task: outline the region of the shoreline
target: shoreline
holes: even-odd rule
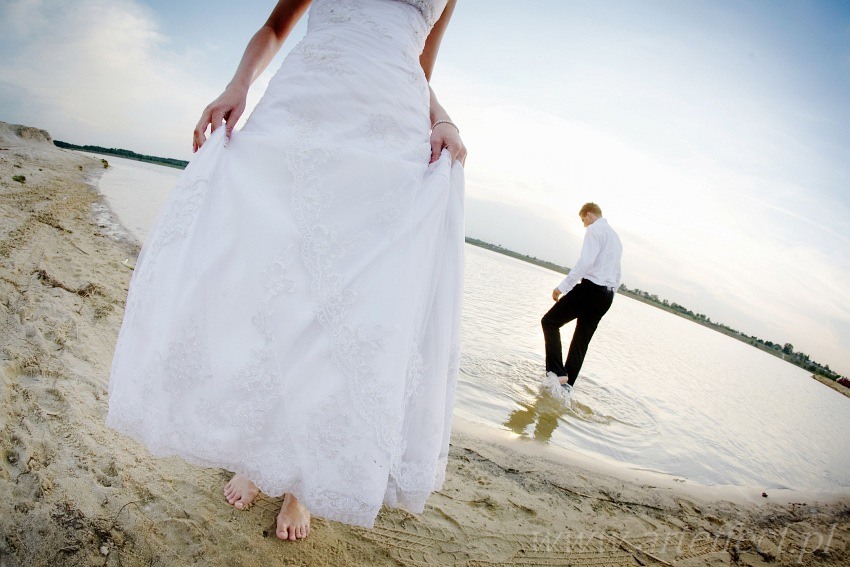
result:
[[[384,508],[371,531],[315,518],[310,538],[295,544],[280,542],[268,534],[281,500],[261,496],[251,510],[240,513],[225,503],[220,490],[230,475],[225,470],[196,468],[177,458],[153,459],[143,447],[105,427],[109,369],[131,273],[122,263],[138,245],[111,237],[92,212],[105,204],[102,195],[84,179],[103,170],[100,160],[54,148],[47,138],[24,138],[16,128],[0,122],[0,329],[3,339],[0,423],[3,457],[0,461],[0,486],[7,498],[0,500],[0,565],[148,565],[153,563],[212,565],[587,565],[726,565],[732,560],[752,565],[812,563],[844,566],[850,559],[850,493],[831,498],[781,500],[781,495],[741,503],[670,479],[670,486],[646,471],[633,471],[620,478],[571,454],[559,454],[530,444],[500,442],[498,433],[455,419],[445,485],[430,497],[422,515]]]
[[[500,430],[455,415],[451,432],[470,436],[532,458],[544,459],[567,466],[577,467],[587,472],[600,474],[623,482],[654,486],[682,498],[695,497],[706,500],[722,500],[741,505],[760,504],[767,498],[774,503],[788,504],[803,501],[837,502],[850,495],[850,489],[818,490],[798,490],[783,488],[764,489],[745,485],[720,485],[704,484],[682,476],[666,472],[636,467],[626,463],[604,460],[572,450],[519,437],[511,432]]]

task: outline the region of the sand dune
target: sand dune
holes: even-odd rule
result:
[[[384,510],[372,531],[317,519],[308,540],[289,544],[275,540],[272,527],[280,501],[262,497],[252,509],[241,513],[226,504],[220,490],[230,475],[226,471],[193,467],[177,459],[152,460],[144,448],[104,427],[109,369],[131,271],[121,261],[137,252],[135,243],[98,224],[96,208],[104,206],[100,195],[85,181],[104,172],[100,159],[54,147],[45,131],[0,123],[0,444],[0,566],[61,565],[593,565],[850,565],[850,497],[780,503],[772,497],[733,502],[675,484],[623,479],[574,463],[551,460],[535,453],[533,443],[498,442],[469,427],[455,427],[445,489],[431,497],[425,512],[417,517],[399,510]]]

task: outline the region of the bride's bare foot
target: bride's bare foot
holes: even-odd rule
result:
[[[259,493],[258,487],[249,479],[241,475],[237,474],[224,486],[224,494],[228,503],[241,510],[248,510]]]
[[[310,532],[310,513],[298,500],[292,493],[285,493],[284,500],[280,511],[277,516],[276,535],[282,540],[289,540],[293,541],[307,537]]]

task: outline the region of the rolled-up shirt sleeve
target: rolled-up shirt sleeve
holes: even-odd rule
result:
[[[579,260],[569,273],[557,287],[563,294],[567,293],[586,275],[593,265],[601,249],[602,243],[596,232],[589,227],[585,235]]]

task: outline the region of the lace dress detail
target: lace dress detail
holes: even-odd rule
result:
[[[421,14],[426,23],[429,28],[434,25],[445,7],[446,1],[426,0],[397,0],[413,7]]]
[[[446,3],[385,0],[315,0],[310,9],[307,35],[289,54],[244,128],[224,147],[223,128],[215,132],[189,165],[144,246],[134,273],[112,368],[108,425],[143,442],[155,456],[178,455],[197,465],[220,467],[246,475],[271,497],[292,491],[316,516],[369,527],[384,504],[421,512],[428,495],[442,485],[445,473],[459,344],[463,232],[463,171],[446,153],[430,166],[428,87],[417,61],[427,34]]]
[[[348,70],[345,66],[343,54],[340,50],[336,49],[330,41],[321,42],[316,42],[302,41],[297,48],[297,51],[303,59],[306,68],[311,71],[315,71],[324,72],[333,75],[349,74],[353,71]]]

